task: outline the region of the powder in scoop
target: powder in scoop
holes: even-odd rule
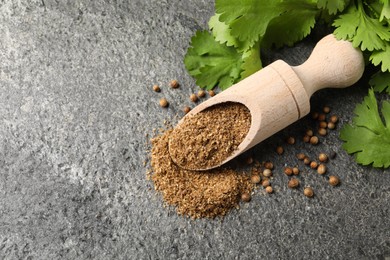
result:
[[[241,194],[251,192],[253,188],[249,175],[244,173],[239,173],[231,169],[219,168],[213,170],[200,172],[196,171],[185,170],[177,166],[171,159],[168,149],[168,141],[175,131],[168,130],[160,135],[152,139],[151,163],[152,169],[151,178],[157,191],[161,192],[164,200],[168,205],[175,206],[179,214],[186,215],[195,218],[204,218],[202,217],[214,218],[218,216],[224,216],[229,210],[238,206],[240,200]]]
[[[184,121],[175,128],[170,136],[169,144],[171,156],[178,165],[184,168],[194,170],[207,168],[216,166],[220,164],[236,150],[247,134],[249,130],[251,122],[251,116],[247,107],[239,103],[228,102],[213,106],[192,116],[184,118]]]

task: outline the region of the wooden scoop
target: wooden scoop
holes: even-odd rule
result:
[[[318,42],[308,60],[299,66],[290,66],[282,60],[278,60],[215,96],[200,104],[190,111],[186,116],[190,116],[217,104],[227,102],[237,102],[246,106],[251,114],[251,124],[248,134],[235,151],[219,165],[210,168],[215,168],[227,162],[289,125],[308,114],[310,110],[309,100],[312,94],[318,90],[326,87],[337,88],[342,88],[352,85],[360,79],[364,70],[364,60],[361,51],[354,48],[349,41],[338,41],[332,34],[325,37]],[[171,158],[175,162],[175,158]]]

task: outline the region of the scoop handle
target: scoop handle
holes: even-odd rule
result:
[[[342,40],[337,40],[333,34],[330,34],[320,40],[315,47],[307,61],[300,65],[292,68],[300,79],[309,97],[315,92],[320,89],[329,87],[332,88],[342,88],[350,86],[357,82],[361,77],[364,71],[365,66],[362,52],[358,49],[354,48],[351,42]]]

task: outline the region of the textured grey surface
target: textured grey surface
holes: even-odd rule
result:
[[[273,148],[291,133],[299,137],[311,121],[305,118],[250,151],[259,160],[272,159],[276,166],[274,184],[275,194],[267,197],[260,188],[251,202],[232,212],[222,220],[192,220],[176,215],[173,209],[164,208],[160,197],[146,179],[144,166],[146,134],[161,126],[164,119],[172,119],[188,101],[189,94],[197,89],[192,78],[186,73],[182,61],[190,38],[197,29],[205,28],[209,16],[214,12],[212,2],[203,0],[189,1],[172,0],[168,1],[141,0],[117,1],[69,1],[39,0],[26,2],[9,0],[0,2],[0,259],[287,259],[384,259],[390,256],[390,172],[359,166],[342,150],[335,130],[323,141],[321,146],[313,148],[302,143],[287,148],[286,156],[276,157]],[[342,186],[333,188],[326,184],[326,179],[307,171],[300,177],[305,185],[310,185],[315,189],[316,197],[310,200],[301,195],[302,189],[293,192],[286,187],[287,177],[281,173],[284,164],[296,164],[294,154],[302,150],[313,154],[319,151],[337,151],[337,158],[329,163],[329,171],[341,176]],[[351,89],[322,91],[312,99],[313,110],[327,104],[341,117],[341,124],[350,121],[355,104],[363,99],[367,88],[362,84]],[[300,63],[308,54],[312,43],[308,40],[296,48],[283,50],[266,58],[283,58],[293,63]],[[167,82],[175,77],[183,84],[179,90],[167,89]],[[172,104],[167,110],[160,109],[157,102],[164,95]],[[161,94],[152,93],[151,86],[156,83],[163,86]]]

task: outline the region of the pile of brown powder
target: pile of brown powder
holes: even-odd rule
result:
[[[228,102],[213,106],[190,117],[185,118],[183,122],[175,128],[170,136],[169,144],[171,155],[175,162],[184,168],[195,170],[213,167],[221,163],[236,150],[239,145],[244,139],[248,132],[251,124],[251,116],[247,107],[239,103]]]
[[[193,218],[201,218],[205,217],[212,218],[225,215],[229,210],[238,206],[241,194],[251,192],[254,186],[250,181],[250,177],[244,173],[239,173],[230,169],[218,168],[213,170],[200,172],[185,170],[177,166],[172,160],[168,151],[168,141],[174,132],[170,129],[158,136],[152,139],[151,164],[153,172],[151,178],[157,191],[161,192],[164,200],[168,205],[175,206],[179,214],[187,215]]]

